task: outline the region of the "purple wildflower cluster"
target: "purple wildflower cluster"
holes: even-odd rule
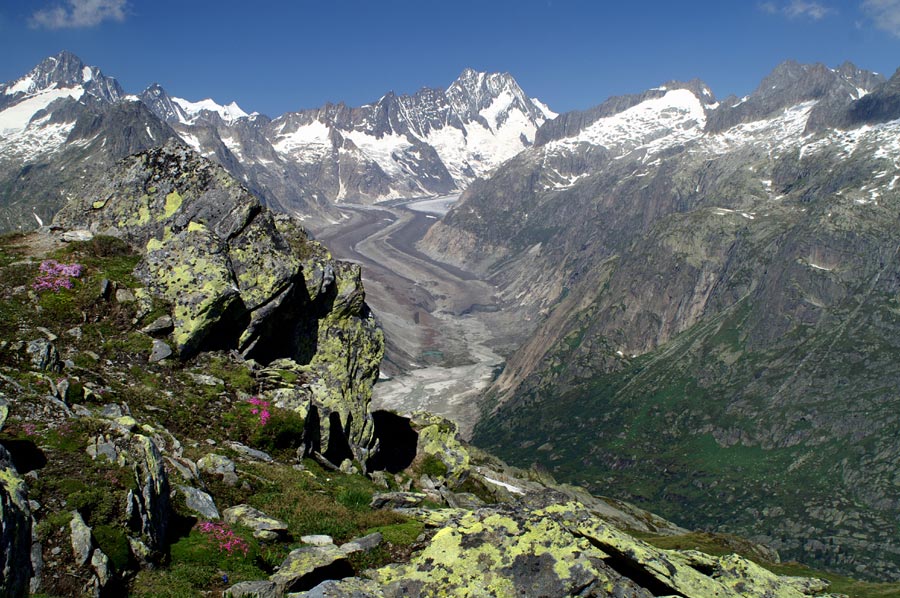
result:
[[[260,425],[264,427],[272,415],[269,410],[270,402],[257,397],[252,397],[247,401],[252,404],[251,413],[255,415],[259,415]]]
[[[32,288],[37,291],[50,290],[56,292],[63,288],[71,289],[74,285],[73,279],[80,277],[83,271],[83,266],[77,263],[65,264],[59,262],[55,260],[49,259],[42,262],[39,268],[40,273],[33,283]]]
[[[219,522],[204,521],[197,524],[196,526],[200,533],[208,537],[211,542],[215,544],[219,551],[224,552],[230,555],[236,552],[241,552],[246,556],[249,550],[249,546],[246,541],[237,536],[225,523]]]

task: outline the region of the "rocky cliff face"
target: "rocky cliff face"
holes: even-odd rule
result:
[[[172,305],[172,342],[179,357],[188,358],[203,350],[234,350],[265,365],[281,359],[295,365],[297,373],[308,378],[310,394],[322,420],[321,440],[326,448],[332,435],[344,436],[353,454],[363,462],[372,439],[372,422],[366,409],[383,351],[383,338],[365,302],[358,266],[336,262],[288,217],[274,215],[220,167],[199,157],[187,148],[171,141],[166,147],[131,156],[117,165],[117,170],[85,185],[78,199],[69,203],[53,220],[57,225],[120,238],[143,252],[135,273],[149,295]]]
[[[539,588],[550,596],[578,592],[587,596],[715,595],[741,597],[821,595],[828,582],[778,575],[777,553],[734,538],[700,537],[636,507],[555,483],[546,472],[516,470],[460,442],[455,424],[429,414],[369,413],[368,398],[384,344],[365,303],[357,267],[334,261],[291,217],[274,216],[222,169],[175,143],[123,159],[101,179],[86,180],[78,199],[60,213],[52,229],[0,238],[0,590],[4,595],[107,596],[193,596],[205,593],[239,596],[518,595]],[[724,557],[673,549],[680,541],[743,554],[765,564],[768,570],[736,554]]]
[[[780,66],[750,98],[716,102],[701,84],[669,84],[635,97],[614,100],[589,113],[560,117],[539,132],[537,146],[507,163],[490,179],[472,186],[455,209],[429,232],[423,247],[493,276],[514,308],[545,316],[532,340],[513,356],[491,392],[493,412],[476,432],[476,440],[512,460],[543,463],[558,475],[597,489],[611,484],[628,488],[629,496],[691,526],[736,531],[770,541],[788,554],[872,577],[898,576],[896,546],[884,527],[898,512],[889,486],[895,460],[895,418],[889,405],[898,374],[890,361],[897,323],[893,315],[897,239],[891,223],[896,204],[897,115],[889,109],[892,83],[846,65],[838,69],[790,64]],[[875,125],[813,125],[845,119],[871,102],[888,107]]]

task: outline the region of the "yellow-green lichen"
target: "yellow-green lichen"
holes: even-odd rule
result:
[[[419,434],[417,452],[423,457],[430,456],[440,460],[446,466],[448,479],[459,480],[469,469],[471,459],[468,450],[463,446],[458,437],[458,428],[456,424],[437,415],[421,412],[413,415],[412,422]]]
[[[183,198],[175,189],[173,191],[165,196],[164,217],[167,218],[171,217],[182,206]]]
[[[227,257],[220,253],[209,252],[206,248],[215,246],[217,241],[205,226],[192,222],[186,230],[163,241],[151,240],[145,260],[157,293],[173,304],[173,319],[175,326],[173,338],[180,352],[195,350],[212,327],[218,323],[222,315],[239,298],[237,290],[233,285]]]

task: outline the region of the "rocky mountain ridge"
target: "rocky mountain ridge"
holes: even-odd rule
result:
[[[66,51],[46,59],[23,78],[0,86],[0,206],[8,229],[48,222],[87,169],[102,167],[135,151],[161,145],[169,138],[177,137],[202,154],[218,162],[274,209],[313,219],[335,218],[331,204],[342,201],[366,203],[394,198],[444,194],[460,190],[533,142],[537,127],[556,114],[526,95],[509,74],[481,73],[468,69],[446,89],[424,89],[411,96],[388,93],[374,103],[356,108],[340,104],[289,113],[273,119],[256,113],[248,114],[234,103],[224,106],[209,99],[193,102],[171,96],[157,83],[137,95],[126,95],[117,82]]]
[[[383,344],[366,306],[356,267],[335,261],[290,217],[273,215],[222,169],[174,142],[121,160],[104,178],[85,180],[82,197],[59,213],[51,229],[0,238],[0,276],[3,292],[0,353],[0,590],[3,594],[192,596],[207,592],[229,596],[583,595],[648,597],[667,593],[689,597],[828,596],[826,581],[791,576],[772,551],[734,538],[696,536],[643,510],[555,483],[546,473],[518,471],[458,440],[454,424],[429,414],[370,413],[368,402]],[[713,553],[676,549],[679,541],[714,548]]]
[[[475,182],[452,211],[430,230],[421,248],[490,276],[502,289],[510,308],[545,317],[530,342],[512,356],[490,393],[492,411],[476,432],[475,441],[517,463],[541,462],[557,476],[595,488],[629,486],[628,498],[692,526],[736,532],[770,543],[787,555],[882,579],[899,575],[891,523],[897,514],[891,488],[897,445],[891,402],[896,373],[890,359],[896,323],[893,312],[897,238],[892,226],[898,197],[896,83],[848,65],[836,69],[787,63],[777,68],[749,98],[716,101],[701,83],[668,84],[639,96],[617,99],[586,113],[560,116],[537,132],[535,145],[501,166],[488,180]]]

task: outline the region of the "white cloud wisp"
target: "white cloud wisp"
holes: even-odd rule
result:
[[[105,21],[110,20],[120,22],[126,19],[127,0],[66,0],[65,5],[56,5],[35,12],[30,19],[30,25],[34,28],[58,29],[71,28],[87,28],[96,26]]]

